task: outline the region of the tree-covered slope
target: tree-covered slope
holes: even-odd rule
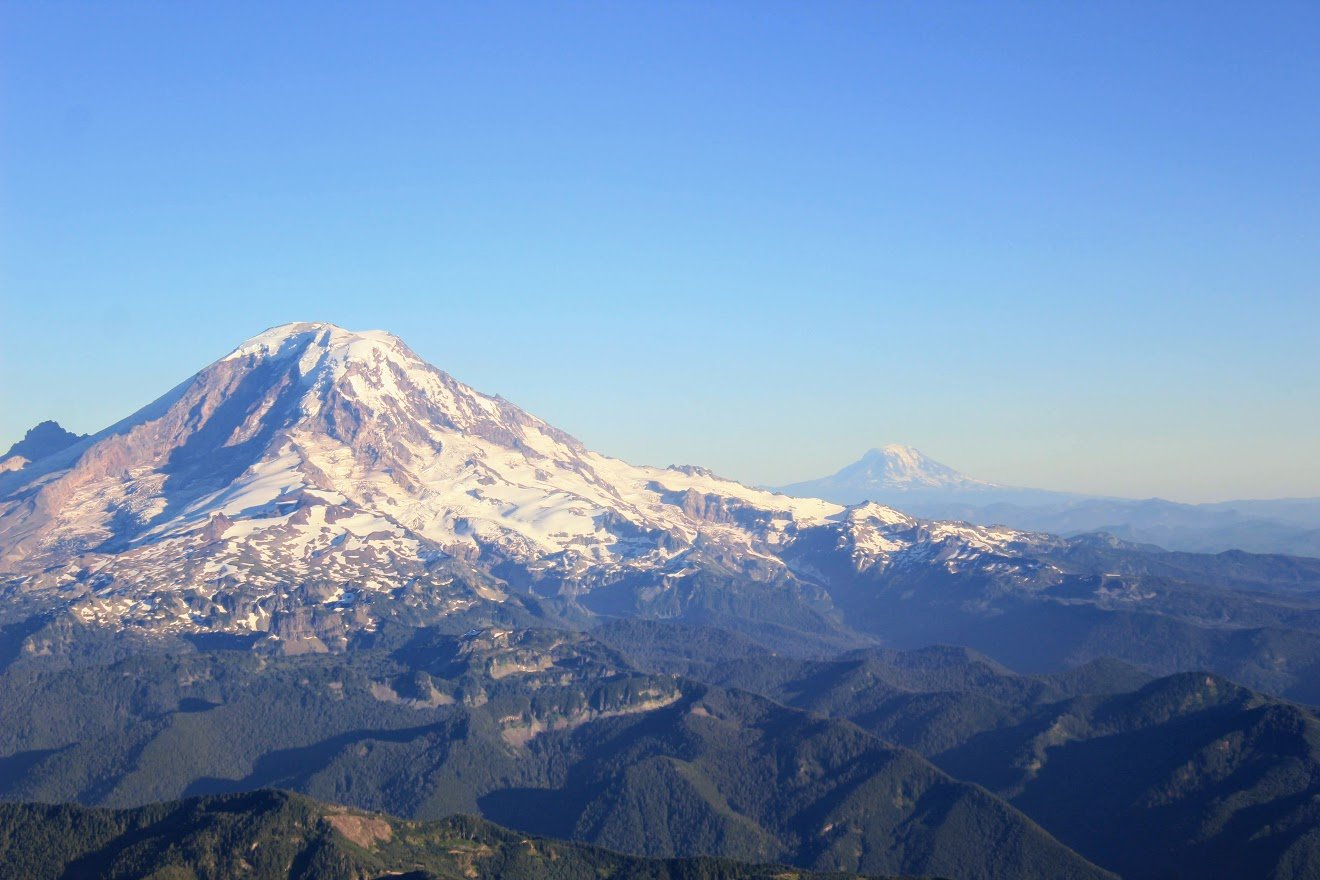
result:
[[[422,823],[322,803],[283,791],[267,791],[199,798],[126,810],[93,809],[74,805],[0,804],[0,880],[319,880],[367,880],[384,877],[445,880],[577,880],[584,877],[624,880],[778,880],[855,876],[811,874],[782,866],[748,864],[714,858],[660,860],[628,856],[586,845],[529,837],[465,815]]]
[[[1154,679],[1122,663],[1100,661],[1052,676],[1022,676],[966,648],[873,649],[817,660],[779,655],[745,636],[679,624],[621,621],[589,635],[551,630],[490,630],[458,638],[427,630],[383,634],[379,646],[342,655],[279,658],[242,651],[136,656],[111,664],[52,668],[22,662],[0,674],[0,797],[16,800],[67,800],[122,806],[275,786],[418,819],[470,812],[531,833],[586,841],[645,856],[714,854],[814,868],[973,877],[1085,876],[1097,870],[1071,852],[1129,878],[1161,878],[1185,864],[1208,876],[1304,877],[1320,862],[1313,840],[1313,799],[1320,796],[1320,749],[1311,712],[1203,673]]]
[[[1255,694],[1215,675],[1190,673],[1166,677],[1130,694],[1082,697],[1037,709],[1015,725],[983,733],[935,759],[941,766],[999,792],[1080,851],[1133,880],[1185,876],[1208,878],[1309,878],[1320,872],[1320,720],[1303,708]]]
[[[1104,877],[1019,812],[979,787],[955,780],[911,751],[889,745],[846,721],[818,718],[753,695],[630,668],[615,651],[583,635],[552,631],[502,631],[457,638],[422,632],[392,649],[343,656],[267,657],[237,651],[175,656],[139,655],[112,665],[53,670],[13,667],[0,676],[0,796],[15,800],[68,801],[127,806],[181,797],[276,787],[419,819],[473,812],[526,831],[573,838],[652,856],[715,854],[757,861],[784,861],[808,868],[989,878]]]
[[[919,751],[955,777],[977,782],[1010,801],[1080,853],[1127,878],[1302,878],[1320,874],[1320,721],[1306,708],[1245,689],[1210,673],[1183,673],[1153,680],[1123,663],[1098,662],[1053,676],[1021,676],[968,649],[936,647],[907,652],[878,649],[815,660],[778,656],[747,640],[713,631],[655,622],[620,621],[600,630],[599,638],[621,649],[637,667],[669,671],[761,692],[790,705],[851,721],[885,739]]]

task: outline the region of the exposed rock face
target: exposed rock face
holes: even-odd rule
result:
[[[28,430],[23,439],[15,443],[5,455],[0,458],[0,473],[21,470],[32,462],[59,452],[86,438],[86,435],[78,435],[66,430],[54,421],[44,421]]]

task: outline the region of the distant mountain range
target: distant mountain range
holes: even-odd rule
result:
[[[795,497],[821,498],[845,505],[869,501],[891,505],[914,515],[1070,535],[1103,532],[1133,543],[1152,544],[1170,550],[1216,553],[1228,550],[1320,557],[1320,499],[1243,500],[1203,504],[1184,504],[1155,498],[1142,500],[1103,497],[1000,485],[970,478],[908,446],[890,445],[868,451],[861,459],[830,476],[784,486],[780,490]]]

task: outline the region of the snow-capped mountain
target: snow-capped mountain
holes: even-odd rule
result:
[[[959,493],[976,493],[1005,488],[995,484],[971,478],[927,456],[912,446],[889,444],[866,452],[861,459],[843,468],[831,476],[785,486],[782,491],[795,496],[837,499],[845,495],[849,500],[845,503],[857,503],[902,493],[935,491]]]
[[[681,617],[732,628],[768,642],[824,651],[881,639],[900,646],[956,641],[1030,665],[1072,662],[1122,644],[1136,661],[1156,631],[1189,647],[1232,620],[1286,628],[1308,624],[1320,573],[1304,559],[1154,555],[1109,539],[1062,539],[1039,533],[922,519],[874,502],[849,506],[750,488],[695,467],[640,467],[600,454],[501,398],[481,394],[423,361],[387,332],[353,333],[328,324],[292,324],[258,335],[122,422],[0,476],[0,652],[70,659],[97,651],[124,652],[145,639],[172,651],[215,635],[288,653],[348,649],[425,625],[462,633],[472,627],[588,625],[607,616]],[[1241,661],[1266,669],[1269,645]],[[1305,681],[1310,673],[1298,666],[1287,681]]]
[[[269,630],[276,615],[311,606],[334,608],[347,625],[371,626],[363,598],[406,590],[442,613],[509,598],[512,582],[545,595],[572,596],[643,573],[660,587],[693,570],[696,556],[767,577],[790,577],[779,551],[815,526],[874,528],[837,504],[753,489],[694,467],[639,467],[593,452],[573,438],[498,397],[483,395],[428,364],[388,332],[350,332],[329,324],[290,324],[259,334],[131,417],[15,473],[0,475],[0,574],[13,590],[61,598],[84,620],[171,630]],[[895,511],[877,514],[891,527],[912,522]]]

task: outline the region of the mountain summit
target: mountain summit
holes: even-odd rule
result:
[[[398,590],[401,584],[448,611],[507,598],[508,579],[552,593],[570,594],[638,572],[682,571],[691,550],[781,568],[768,551],[796,530],[841,514],[842,506],[812,499],[792,499],[718,478],[703,469],[637,467],[590,451],[575,439],[498,397],[483,395],[423,361],[395,336],[381,331],[351,332],[330,324],[296,322],[262,332],[132,416],[85,441],[0,478],[0,579],[28,593],[50,591],[72,601],[83,620],[140,620],[178,629],[267,629],[274,606],[337,603],[349,615],[363,593]],[[501,574],[486,578],[456,577],[456,566]]]
[[[28,430],[23,438],[12,445],[8,452],[0,457],[0,473],[24,469],[31,462],[56,453],[85,438],[68,431],[56,422],[48,420],[40,423]]]
[[[1003,488],[992,483],[974,479],[930,458],[912,446],[889,444],[869,451],[859,460],[830,476],[783,487],[785,493],[796,496],[825,498],[837,501],[846,497],[846,503],[857,503],[868,500],[882,500],[897,493],[940,491],[977,493]]]

